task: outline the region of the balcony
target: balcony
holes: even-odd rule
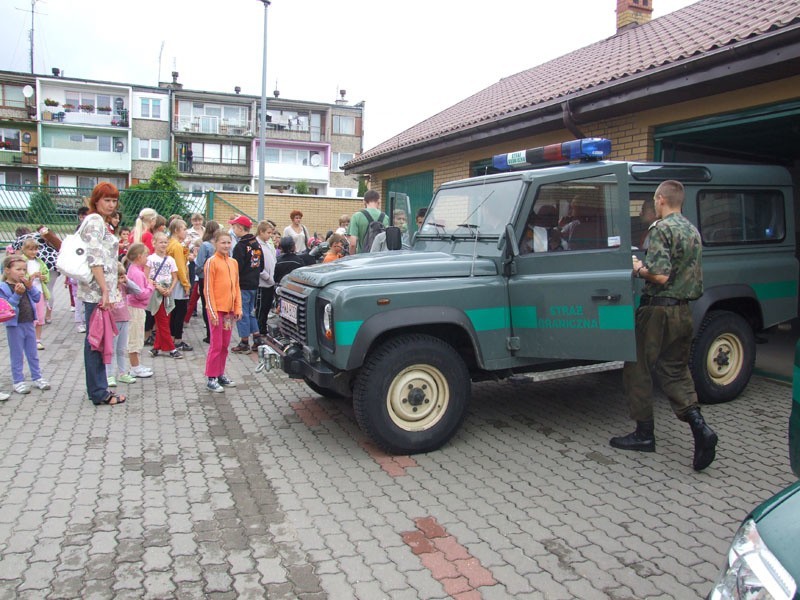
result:
[[[265,170],[270,180],[289,181],[296,181],[303,180],[315,183],[329,183],[329,169],[327,165],[318,166],[278,163],[266,163]],[[254,160],[253,167],[253,173],[258,174],[258,162]]]
[[[96,151],[48,147],[42,147],[39,151],[39,163],[42,167],[86,169],[130,172],[131,168],[131,154],[127,151],[118,152]]]
[[[38,150],[33,148],[30,152],[6,150],[0,150],[0,165],[27,165],[34,166],[38,164]]]
[[[175,115],[173,119],[173,131],[177,133],[194,133],[233,136],[253,136],[249,121],[222,118],[215,116],[189,116]]]
[[[62,110],[54,111],[49,108],[46,110],[42,111],[42,121],[45,123],[49,122],[98,127],[121,127],[125,128],[129,127],[128,112],[126,109],[121,109],[118,113],[112,114],[111,110],[106,111],[102,110],[90,111]]]

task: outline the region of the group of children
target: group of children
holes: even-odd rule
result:
[[[251,233],[252,221],[241,215],[229,221],[230,231],[224,231],[214,223],[212,236],[205,236],[202,215],[193,215],[190,229],[181,218],[173,216],[169,223],[170,237],[165,234],[166,221],[150,209],[144,208],[130,237],[120,229],[116,232],[126,236],[120,258],[118,282],[121,300],[112,307],[111,315],[118,332],[114,340],[111,363],[106,366],[108,386],[135,383],[137,378],[153,377],[153,371],[140,361],[148,333],[153,332],[151,356],[166,354],[174,358],[182,358],[182,352],[193,349],[182,340],[183,324],[189,320],[196,295],[202,299],[204,316],[209,322],[205,342],[209,343],[205,369],[208,390],[217,393],[236,384],[224,374],[234,323],[241,341],[231,350],[246,353],[261,343],[260,332],[265,330],[274,295],[275,225],[270,221],[259,222],[255,234]],[[42,376],[37,351],[44,349],[41,338],[49,270],[37,256],[38,242],[26,239],[20,253],[7,256],[3,264],[3,281],[0,285],[0,294],[17,310],[17,317],[6,323],[14,392],[28,394],[32,386],[25,382],[23,368],[27,358],[34,386],[44,391],[51,386]],[[152,314],[154,325],[147,323],[148,313]],[[0,393],[0,400],[7,400],[8,394]],[[86,325],[81,321],[78,330],[85,330]],[[193,285],[201,284],[202,289],[193,289]],[[77,306],[74,312],[83,314]]]

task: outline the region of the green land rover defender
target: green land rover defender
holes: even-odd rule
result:
[[[411,249],[354,255],[334,262],[294,270],[276,290],[280,318],[260,350],[263,366],[278,366],[293,378],[302,378],[313,391],[323,396],[351,398],[358,424],[382,449],[395,454],[432,451],[451,439],[465,416],[472,381],[520,376],[542,379],[620,367],[623,361],[635,359],[634,313],[642,283],[631,276],[632,254],[643,257],[647,243],[648,205],[659,182],[669,179],[681,180],[687,192],[683,212],[698,227],[703,239],[704,295],[692,303],[696,334],[689,363],[701,402],[716,403],[735,399],[746,386],[754,369],[756,333],[797,316],[798,268],[795,252],[792,180],[787,170],[774,165],[672,164],[604,161],[610,150],[609,140],[592,138],[497,156],[492,160],[497,170],[512,170],[443,184],[435,193],[423,224],[410,241]],[[399,248],[400,231],[387,228],[388,246]],[[408,206],[387,206],[389,215]]]

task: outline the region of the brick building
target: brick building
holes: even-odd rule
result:
[[[385,197],[396,191],[410,195],[413,209],[427,205],[436,187],[445,181],[484,173],[492,155],[581,137],[604,136],[613,140],[613,159],[658,160],[673,162],[760,162],[786,165],[800,182],[800,6],[795,0],[705,0],[651,21],[653,0],[617,0],[617,34],[502,80],[358,156],[346,165],[348,172],[371,175],[370,185]]]

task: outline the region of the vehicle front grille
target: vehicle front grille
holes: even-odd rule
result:
[[[278,297],[283,298],[297,305],[297,323],[294,323],[280,315],[279,329],[282,336],[289,338],[304,344],[307,343],[307,297],[300,293],[295,292],[284,287],[280,287],[277,293]]]

